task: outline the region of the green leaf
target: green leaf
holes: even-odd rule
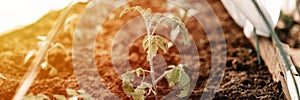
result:
[[[129,82],[134,81],[135,77],[133,72],[131,71],[127,71],[127,72],[121,75],[122,80],[126,82]]]
[[[41,93],[35,96],[31,93],[29,94],[22,99],[25,100],[49,100],[51,99],[47,96],[43,94],[41,94]]]
[[[150,59],[154,59],[152,58],[155,57],[157,53],[158,47],[154,44],[151,45],[150,55]]]
[[[37,51],[35,50],[30,50],[26,55],[23,61],[23,64],[26,64],[29,60],[31,58],[35,55]]]
[[[177,21],[176,20],[172,20],[171,24],[172,22],[172,31],[174,29],[179,25]]]
[[[179,79],[181,75],[181,73],[180,68],[176,67],[174,68],[169,70],[165,72],[165,78],[167,79],[169,87],[174,87],[179,80]]]
[[[159,23],[160,18],[161,14],[157,13],[155,13],[150,20],[150,23],[157,22],[155,23]]]
[[[137,88],[134,90],[134,94],[132,95],[136,95],[140,96],[145,94],[146,93],[145,88]]]
[[[53,95],[53,97],[57,100],[67,100],[67,98],[63,95]]]
[[[153,15],[153,19],[158,20],[161,18],[161,14],[160,13],[156,13]]]
[[[131,93],[131,97],[132,96],[134,100],[145,100],[145,96],[144,95],[146,92],[144,88],[138,88],[134,89],[134,91],[135,92]]]
[[[184,24],[179,26],[181,27],[181,29],[183,33],[183,40],[185,45],[187,45],[189,41],[188,35],[189,35],[188,31],[185,26]]]
[[[167,23],[170,18],[168,17],[162,17],[162,19],[161,17],[159,21],[158,21],[160,25],[165,26],[163,27],[168,28],[168,23]]]
[[[122,88],[126,95],[133,98],[135,100],[144,100],[145,98],[146,90],[144,89],[149,88],[149,90],[148,94],[150,94],[152,89],[152,84],[145,82],[141,82],[141,84],[134,89],[133,85],[132,85],[131,81],[135,81],[130,79],[135,79],[133,78],[128,78],[134,75],[134,72],[139,73],[143,73],[141,72],[147,71],[142,69],[143,68],[139,68],[133,71],[127,71],[125,74],[121,75],[121,76],[123,80],[122,84]]]
[[[145,82],[142,82],[138,88],[148,88],[149,89],[147,95],[147,96],[150,95],[153,90],[152,89],[153,85],[149,83]]]
[[[143,46],[144,51],[147,51],[145,50],[149,47],[148,38],[150,36],[145,36],[143,40],[142,46]]]
[[[133,96],[131,97],[135,100],[144,100],[145,98],[144,94],[146,93],[145,87],[146,88],[151,88],[152,86],[151,84],[144,82],[142,82],[135,90],[132,85],[133,84],[123,81],[122,88],[124,92],[125,92],[127,96]]]
[[[168,40],[163,37],[159,35],[156,35],[157,39],[161,40],[163,42],[167,42]]]
[[[135,100],[145,100],[145,96],[143,95],[134,95],[133,98]]]
[[[67,87],[66,91],[69,96],[75,96],[79,95],[76,90],[68,88]]]
[[[25,96],[24,96],[23,100],[30,100],[34,98],[34,97],[33,93],[31,93],[29,94]]]
[[[146,15],[150,15],[152,11],[150,10],[152,9],[148,8],[146,10],[145,9],[143,13]]]
[[[181,21],[177,16],[176,18],[172,18],[171,21],[172,25],[172,29],[170,34],[174,36],[170,38],[172,39],[170,40],[175,40],[175,37],[176,39],[178,32],[179,34],[178,30],[180,30],[181,33],[182,31],[183,36],[183,40],[185,45],[187,45],[189,40],[188,36],[189,36],[188,30],[186,28],[185,24],[182,22]],[[178,27],[181,29],[176,29]]]
[[[127,94],[126,95],[130,96],[132,92],[133,94],[134,90],[134,89],[131,83],[124,81],[123,80],[122,87],[123,91]]]
[[[181,74],[181,75],[180,79],[178,83],[178,88],[183,90],[180,92],[181,93],[176,96],[180,97],[186,97],[187,96],[189,91],[190,91],[190,77],[186,73],[182,67]]]
[[[38,100],[50,100],[50,98],[44,94],[40,94],[42,93],[38,94],[36,97],[40,99]]]
[[[164,52],[167,52],[167,48],[165,44],[164,46],[164,42],[160,39],[159,40],[157,36],[156,43],[160,49],[161,48]]]
[[[56,68],[52,67],[51,68],[50,72],[49,70],[49,75],[52,76],[56,75],[58,72]]]
[[[176,95],[179,97],[183,97],[187,96],[190,90],[190,77],[186,73],[183,68],[183,67],[179,65],[176,67],[171,67],[173,68],[165,72],[165,78],[167,79],[169,86],[170,87],[174,87],[175,85],[179,88],[177,89],[181,89],[180,94]]]
[[[180,32],[180,29],[178,25],[176,24],[177,25],[173,24],[172,25],[172,30],[170,32],[170,37],[173,42],[177,37]]]

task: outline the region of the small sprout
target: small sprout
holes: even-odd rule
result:
[[[56,68],[52,65],[49,63],[48,56],[51,50],[52,51],[54,49],[59,47],[59,48],[63,49],[66,55],[68,55],[67,49],[61,44],[59,43],[54,43],[56,44],[52,45],[50,49],[48,49],[47,53],[45,55],[45,61],[40,65],[43,69],[47,69],[45,68],[50,67],[51,68],[49,72],[49,75],[52,76],[57,74],[58,72]]]
[[[31,93],[29,94],[22,99],[25,100],[49,100],[51,99],[47,96],[43,94],[40,94],[36,95],[36,96]]]
[[[49,70],[49,75],[52,76],[56,75],[58,72],[56,68],[55,67],[51,67],[50,72]]]
[[[23,61],[23,64],[26,64],[29,60],[31,58],[35,55],[37,51],[35,50],[30,50],[26,55]]]
[[[53,95],[53,97],[57,100],[67,100],[67,98],[63,95]]]
[[[66,91],[69,96],[77,96],[78,95],[77,91],[73,89],[67,88]]]
[[[68,99],[66,96],[62,95],[53,95],[53,97],[57,100],[83,100],[81,99],[86,100],[93,100],[93,98],[87,94],[84,90],[76,90],[68,88],[66,90],[67,94],[69,97]]]
[[[48,68],[47,67],[47,62],[44,62],[40,65],[42,69]]]
[[[67,18],[64,24],[63,31],[65,32],[69,32],[71,36],[72,35],[73,35],[74,30],[75,32],[74,26],[77,22],[78,19],[79,21],[80,15],[78,14],[73,14]]]
[[[41,41],[45,41],[47,38],[47,36],[37,36],[37,39]]]

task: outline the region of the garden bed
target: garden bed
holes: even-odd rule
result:
[[[285,99],[281,84],[272,80],[272,75],[269,73],[268,68],[265,64],[257,65],[257,58],[255,50],[251,43],[243,34],[242,29],[237,26],[226,11],[219,0],[210,0],[208,2],[218,18],[223,31],[226,42],[226,52],[227,57],[226,61],[225,74],[218,90],[214,98],[217,99]],[[60,13],[60,11],[52,11],[37,22],[22,29],[0,36],[0,71],[8,80],[0,80],[0,99],[12,99],[29,65],[29,64],[21,65],[26,54],[31,50],[38,49],[36,36],[46,35],[50,29],[54,21]],[[91,66],[95,63],[99,74],[103,80],[96,80],[92,79],[94,74],[89,74],[94,69],[83,69],[75,73],[83,75],[80,77],[85,77],[85,81],[89,83],[89,87],[99,87],[96,81],[102,81],[106,84],[100,84],[100,87],[106,87],[115,95],[123,99],[128,98],[122,90],[122,81],[117,73],[126,71],[126,69],[122,69],[118,72],[115,72],[114,66],[118,65],[119,68],[128,66],[122,62],[112,63],[111,51],[121,46],[129,45],[125,43],[115,43],[119,45],[112,45],[114,37],[118,30],[122,28],[124,23],[130,19],[126,18],[117,18],[116,16],[114,20],[108,20],[103,23],[103,29],[96,38],[95,49],[95,62],[78,62],[82,59],[76,59],[78,66]],[[58,48],[49,53],[49,62],[58,69],[58,73],[53,76],[48,75],[49,70],[41,70],[27,93],[31,93],[35,94],[42,93],[52,98],[54,93],[67,96],[66,88],[70,88],[78,90],[80,88],[75,75],[71,56],[67,56],[63,50]],[[191,94],[190,99],[199,99],[203,92],[209,77],[209,73],[219,69],[211,69],[211,52],[210,42],[219,42],[217,37],[212,41],[208,41],[207,35],[213,35],[214,30],[211,30],[210,34],[205,34],[201,26],[195,18],[191,17],[184,21],[192,37],[196,43],[198,54],[193,56],[184,56],[191,59],[192,66],[184,69],[188,72],[193,74],[189,76],[199,77],[197,83]],[[128,50],[129,62],[131,68],[141,67],[145,69],[149,69],[148,63],[145,58],[146,54],[140,46],[142,38],[135,40]],[[165,59],[166,63],[159,62],[155,63],[157,69],[161,68],[168,65],[175,65],[180,63],[179,51],[173,45],[166,54],[159,50],[160,56],[156,56],[158,61]],[[72,52],[72,37],[69,33],[74,31],[78,19],[74,19],[72,24],[73,30],[65,31],[61,28],[55,41],[65,46],[69,55],[74,55]],[[157,4],[161,1],[141,1],[130,5],[138,5],[151,8],[155,12],[165,12]],[[158,85],[159,98],[164,96],[172,90],[167,88],[166,80],[162,80]],[[79,3],[74,6],[70,15],[75,14],[82,14],[86,3]],[[85,91],[92,93],[91,96],[99,98],[105,98],[105,95],[95,95],[98,94],[105,94],[109,91],[95,91],[91,88]],[[91,52],[89,48],[82,47],[80,53]],[[118,9],[114,11],[118,15],[122,9]],[[135,34],[132,30],[128,30],[128,33]],[[83,55],[81,56],[93,57],[93,55]],[[137,16],[137,14],[132,14],[131,17]],[[189,50],[189,48],[184,48],[181,50]],[[199,66],[201,66],[199,70],[195,70]],[[153,98],[152,95],[147,98]],[[221,50],[225,48],[220,48]]]

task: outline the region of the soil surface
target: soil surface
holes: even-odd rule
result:
[[[300,24],[295,22],[293,22],[290,26],[282,29],[278,29],[278,27],[276,30],[279,37],[282,42],[287,44],[292,48],[300,48]],[[287,22],[282,21],[283,23],[288,24]]]
[[[78,72],[74,73],[74,69],[79,67],[73,67],[72,56],[77,54],[72,53],[73,35],[74,30],[79,19],[75,16],[83,13],[86,3],[79,3],[74,6],[70,15],[75,17],[71,22],[66,24],[59,32],[57,37],[54,42],[60,43],[66,47],[66,52],[59,48],[55,49],[49,53],[49,63],[58,69],[58,73],[52,76],[48,74],[50,69],[42,69],[27,93],[37,94],[42,93],[52,98],[54,94],[58,94],[67,96],[66,92],[66,88],[79,89],[78,78],[75,74],[84,77],[84,81],[90,85],[87,87],[82,87],[94,97],[105,99],[109,99],[104,96],[107,91],[93,91],[92,87],[107,87],[110,92],[123,99],[129,99],[122,90],[122,81],[119,75],[130,68],[134,69],[141,67],[145,69],[149,69],[145,51],[141,48],[141,44],[144,34],[139,34],[134,41],[127,41],[130,36],[135,36],[138,30],[127,28],[125,23],[138,16],[137,12],[121,18],[116,17],[107,19],[103,24],[102,29],[96,37],[95,50],[83,46],[78,50],[82,55],[74,60],[78,66],[91,66],[96,63],[98,73],[103,80],[97,80],[93,79],[95,74],[92,74],[93,69],[84,68]],[[267,68],[264,64],[258,66],[256,52],[250,42],[243,34],[242,29],[237,26],[224,8],[219,0],[209,0],[208,2],[218,18],[223,31],[226,42],[227,59],[226,60],[225,74],[219,88],[213,99],[285,99],[280,83],[274,82]],[[0,71],[8,80],[0,80],[0,100],[7,100],[12,99],[32,59],[24,64],[22,64],[27,53],[31,50],[38,50],[38,41],[37,36],[46,35],[50,29],[55,20],[59,15],[61,11],[52,11],[37,22],[24,28],[0,36]],[[173,46],[166,53],[159,51],[158,56],[154,58],[154,64],[159,73],[169,65],[178,65],[183,58],[189,59],[186,63],[185,69],[192,79],[197,83],[191,93],[189,99],[199,99],[204,91],[209,75],[209,73],[218,69],[211,69],[211,48],[207,36],[212,34],[205,34],[201,26],[194,17],[189,17],[184,21],[190,34],[190,36],[195,42],[197,53],[190,55],[179,55],[179,49]],[[140,0],[142,1],[128,3],[131,6],[139,5],[146,8],[151,8],[153,12],[164,12],[166,11],[156,4],[163,4],[164,0]],[[172,91],[168,86],[164,78],[158,85],[158,97],[161,98]],[[126,30],[128,34],[122,38],[115,40],[114,39],[118,34],[118,30]],[[192,50],[192,47],[182,47],[180,52]],[[115,10],[114,13],[117,17],[124,7]],[[85,62],[80,62],[92,57],[95,57],[89,63]],[[127,54],[117,53],[124,51],[128,50]],[[97,84],[97,81],[103,81],[105,84]],[[167,37],[166,33],[156,33]],[[154,99],[153,94],[146,99]],[[89,52],[95,52],[96,55],[89,55]],[[114,55],[120,54],[116,59]],[[180,44],[181,39],[177,41]],[[138,25],[143,29],[142,25]],[[214,33],[213,29],[210,33]],[[96,94],[104,94],[101,96]],[[117,52],[112,52],[113,49]]]

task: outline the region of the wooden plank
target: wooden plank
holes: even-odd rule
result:
[[[281,82],[283,92],[288,100],[298,100],[297,93],[295,87],[294,82],[292,79],[292,75],[296,78],[298,86],[299,88],[300,86],[300,79],[299,74],[296,70],[296,69],[300,69],[299,67],[300,65],[300,50],[292,49],[290,49],[288,45],[284,44],[282,44],[284,48],[284,49],[289,56],[288,58],[293,58],[288,60],[290,61],[292,65],[296,65],[298,67],[292,66],[291,69],[292,73],[291,73],[287,70],[283,60],[278,50],[274,44],[273,44],[269,38],[267,38],[259,37],[259,44],[261,56],[265,63],[268,67],[269,70],[272,75],[273,80],[276,82]],[[254,37],[251,37],[250,40],[253,46],[256,48],[256,45]]]
[[[291,48],[290,51],[291,58],[295,66],[296,70],[298,73],[299,75],[300,71],[300,49],[295,49]]]

